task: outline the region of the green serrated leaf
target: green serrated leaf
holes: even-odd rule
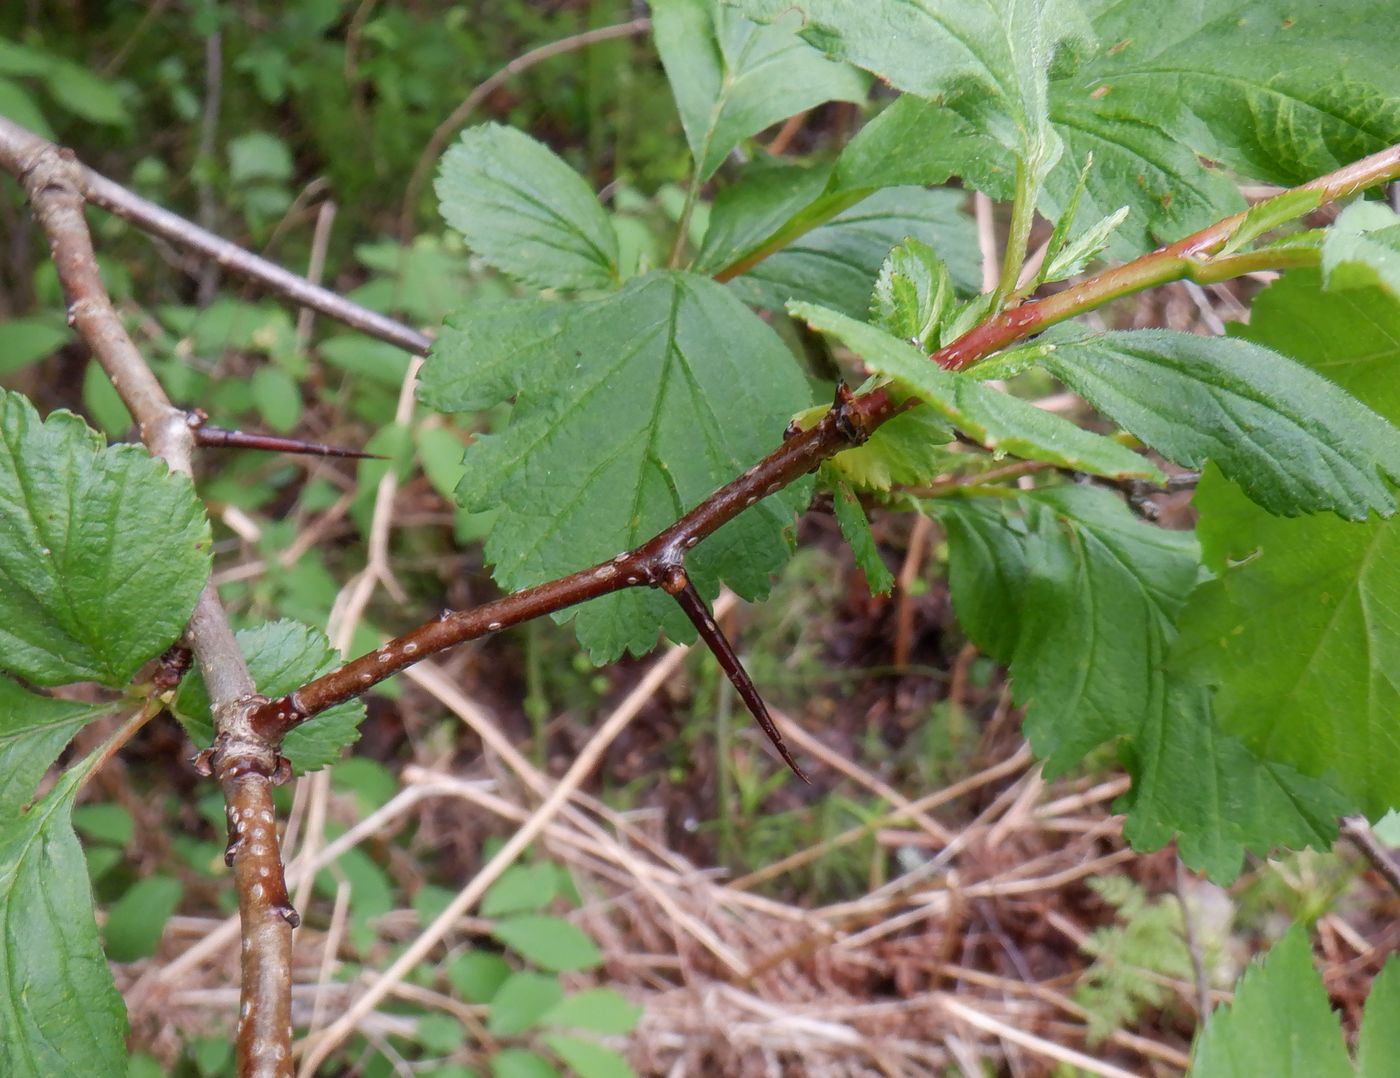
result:
[[[892,249],[883,264],[876,282],[870,305],[871,323],[925,351],[936,349],[941,343],[940,329],[946,314],[954,301],[953,285],[947,268],[934,250],[926,244],[911,238]]]
[[[618,281],[618,240],[612,223],[587,183],[552,151],[520,131],[493,123],[470,128],[444,155],[436,187],[443,217],[485,261],[521,282],[541,288],[609,288]]]
[[[81,1074],[102,1078],[123,1078],[127,1068],[125,1045],[127,1026],[124,1008],[98,941],[87,871],[68,817],[80,783],[96,756],[71,769],[29,813],[0,825],[0,1029],[0,1073],[17,1078],[50,1078],[55,1075]]]
[[[966,197],[961,192],[900,187],[880,191],[799,238],[728,285],[746,303],[780,312],[788,300],[797,299],[819,303],[860,319],[868,314],[871,286],[891,248],[911,237],[927,241],[947,266],[956,287],[963,292],[976,292],[980,284],[980,258],[973,221],[961,210]]]
[[[912,485],[929,481],[946,471],[961,458],[959,454],[944,447],[953,440],[953,431],[934,409],[925,404],[902,412],[879,427],[865,443],[846,450],[827,462],[825,467],[841,480],[859,490],[886,491],[897,485]]]
[[[770,26],[759,26],[719,0],[657,0],[653,7],[655,41],[672,88],[700,181],[708,179],[740,141],[787,117],[830,100],[863,101],[867,93],[866,79],[847,65],[827,60],[797,37],[800,20],[793,15]]]
[[[846,484],[838,482],[833,487],[835,516],[842,534],[854,554],[857,566],[864,572],[867,584],[872,594],[889,594],[893,588],[895,580],[881,558],[870,528],[869,522],[857,496]]]
[[[1223,726],[1263,757],[1283,761],[1309,776],[1331,775],[1340,789],[1374,818],[1400,802],[1400,777],[1383,762],[1400,750],[1400,585],[1400,526],[1395,519],[1348,523],[1328,515],[1285,520],[1265,513],[1216,472],[1208,471],[1197,490],[1198,528],[1208,565],[1218,576],[1195,592],[1181,620],[1181,637],[1172,663],[1217,686],[1214,704]],[[1316,271],[1288,275],[1260,296],[1247,333],[1259,342],[1285,344],[1295,356],[1342,381],[1346,388],[1390,418],[1400,418],[1400,390],[1393,375],[1400,355],[1400,306],[1377,289],[1324,294]]]
[[[635,1028],[644,1008],[631,1002],[615,990],[606,988],[594,988],[567,996],[543,1016],[543,1024],[559,1028],[584,1030],[602,1035],[619,1035],[631,1032]]]
[[[1379,287],[1393,297],[1400,297],[1400,218],[1389,207],[1374,203],[1359,202],[1347,208],[1325,232],[1322,247],[1322,274],[1327,289],[1337,291],[1359,288]]]
[[[1295,189],[1253,205],[1219,253],[1223,256],[1242,249],[1262,235],[1315,210],[1323,202],[1323,192],[1319,189]]]
[[[809,304],[792,303],[788,310],[818,331],[837,337],[876,371],[894,379],[944,417],[946,421],[993,452],[1049,462],[1073,470],[1118,477],[1133,477],[1160,480],[1162,475],[1149,461],[1118,443],[1082,429],[1064,419],[990,387],[967,375],[941,370],[920,351],[877,328],[828,309]]]
[[[135,446],[105,447],[98,435],[73,414],[57,411],[42,423],[29,401],[17,394],[0,391],[0,573],[7,581],[0,593],[0,666],[38,685],[59,685],[78,680],[93,680],[122,687],[143,663],[163,650],[180,633],[209,572],[208,522],[187,477],[169,473],[164,465]]]
[[[1400,431],[1329,381],[1280,354],[1242,339],[1208,338],[1162,329],[1059,338],[1043,366],[1109,417],[1169,459],[1196,468],[1211,459],[1262,507],[1280,515],[1332,510],[1349,519],[1363,519],[1371,509],[1389,515],[1397,506],[1386,479],[1400,479]]]
[[[236,637],[258,691],[273,698],[286,694],[340,665],[339,657],[319,629],[285,619],[238,631]],[[280,747],[298,773],[316,770],[338,760],[344,747],[359,739],[358,727],[365,714],[364,704],[357,699],[327,710],[293,730]],[[213,729],[207,693],[202,676],[194,670],[182,681],[173,706],[174,713],[196,744],[202,747],[212,742]]]
[[[18,813],[33,795],[41,778],[77,732],[90,722],[111,712],[114,705],[87,705],[40,696],[27,691],[8,678],[0,676],[0,825]]]
[[[486,1027],[491,1033],[501,1036],[516,1034],[537,1026],[543,1016],[563,999],[563,992],[557,977],[530,971],[520,971],[509,976],[501,985],[493,997]]]
[[[1259,758],[1237,738],[1224,734],[1211,713],[1208,690],[1173,678],[1162,696],[1150,702],[1138,731],[1123,751],[1133,778],[1133,788],[1114,809],[1129,812],[1123,832],[1137,850],[1159,849],[1179,834],[1178,851],[1184,863],[1223,885],[1238,877],[1246,850],[1267,857],[1276,847],[1329,849],[1336,837],[1338,818],[1355,811],[1355,805],[1326,782],[1303,775],[1287,765]]]
[[[1105,740],[1136,734],[1168,690],[1163,664],[1174,636],[1173,620],[1199,574],[1196,544],[1191,534],[1161,530],[1138,519],[1114,495],[1097,488],[1062,487],[1021,495],[1007,525],[997,531],[995,510],[967,511],[959,500],[939,504],[939,517],[957,521],[950,576],[954,606],[973,640],[1010,665],[1016,700],[1027,708],[1025,724],[1028,737],[1051,771],[1062,771]]]
[[[772,449],[790,416],[807,402],[809,391],[791,355],[776,335],[722,286],[694,274],[661,272],[632,280],[615,296],[555,311],[552,304],[517,310],[518,337],[500,330],[497,313],[461,315],[439,340],[427,365],[422,397],[432,406],[451,409],[522,383],[507,430],[476,439],[467,452],[466,476],[458,497],[472,511],[504,507],[485,548],[501,586],[512,589],[560,576],[629,549],[665,527]],[[750,599],[766,592],[770,575],[786,561],[793,513],[805,505],[807,486],[803,482],[765,500],[711,537],[688,556],[687,565],[701,592],[713,596],[719,578]],[[633,590],[601,598],[561,617],[574,617],[579,639],[598,662],[610,661],[628,649],[640,655],[655,645],[659,625],[674,639],[691,640],[694,632],[667,595]]]
[[[1089,262],[1109,246],[1113,235],[1129,214],[1131,208],[1124,206],[1095,223],[1068,244],[1052,258],[1047,256],[1046,265],[1040,278],[1044,281],[1060,281],[1081,272]]]
[[[541,1036],[544,1043],[562,1059],[579,1078],[635,1078],[635,1073],[621,1054],[594,1042],[575,1037],[548,1033]]]
[[[1223,0],[1194,8],[1168,10],[1148,5],[1098,5],[1093,25],[1102,46],[1071,79],[1078,92],[1100,90],[1094,104],[1101,110],[1126,109],[1144,117],[1161,116],[1164,102],[1180,101],[1185,108],[1175,128],[1194,150],[1250,177],[1291,186],[1382,149],[1400,137],[1400,78],[1389,43],[1400,30],[1400,10],[1386,0],[1357,0],[1345,4],[1300,7],[1285,0]]]
[[[151,956],[157,949],[167,921],[178,907],[184,892],[183,885],[176,879],[165,876],[150,876],[139,880],[109,909],[103,935],[107,957],[114,962],[130,962]]]
[[[1327,993],[1315,969],[1305,932],[1295,925],[1262,960],[1252,962],[1237,987],[1234,1002],[1218,1009],[1210,1018],[1193,1052],[1192,1078],[1253,1078],[1265,1074],[1282,1078],[1354,1078],[1343,1042],[1340,1023],[1331,1009]]]
[[[1392,953],[1378,976],[1373,980],[1366,1004],[1358,1041],[1357,1071],[1359,1078],[1392,1078],[1400,1055],[1400,960]]]
[[[540,968],[553,972],[570,971],[592,968],[602,961],[601,952],[584,931],[561,917],[533,914],[522,914],[499,920],[492,928],[492,933],[500,942]]]

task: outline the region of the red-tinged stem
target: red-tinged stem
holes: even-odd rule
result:
[[[1247,213],[1242,212],[1226,218],[1190,236],[1117,267],[1110,268],[1052,296],[1004,310],[933,354],[933,359],[947,369],[961,369],[1025,337],[1041,332],[1050,326],[1118,298],[1175,280],[1198,277],[1209,264],[1209,256],[1220,249],[1241,225]],[[1393,146],[1304,185],[1302,189],[1323,191],[1323,202],[1344,198],[1400,175],[1400,146]],[[1307,258],[1294,251],[1278,250],[1270,261],[1267,249],[1244,256],[1229,256],[1237,274],[1268,268],[1286,268]],[[1206,280],[1225,279],[1206,273]]]
[[[196,444],[203,447],[249,449],[261,451],[356,459],[386,459],[377,454],[291,438],[246,432],[200,424],[194,428],[194,437]]]

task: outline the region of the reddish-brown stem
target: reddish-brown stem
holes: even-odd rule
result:
[[[1021,339],[1040,332],[1057,323],[1118,298],[1174,280],[1198,277],[1212,254],[1220,249],[1236,231],[1247,214],[1241,211],[1179,241],[1095,275],[1048,298],[1004,310],[936,352],[932,358],[946,369],[961,369]],[[1346,197],[1400,175],[1400,146],[1393,146],[1304,185],[1302,189],[1322,191],[1324,203]],[[1235,274],[1293,264],[1298,260],[1298,252],[1278,251],[1270,261],[1262,250],[1256,259],[1236,263]]]
[[[709,649],[751,713],[788,767],[804,782],[810,785],[812,781],[793,758],[757,689],[730,643],[705,603],[683,570],[677,568],[663,586],[675,599]]]

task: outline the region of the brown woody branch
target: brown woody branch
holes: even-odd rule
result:
[[[261,828],[258,842],[230,845],[244,931],[243,1017],[238,1036],[239,1075],[260,1078],[290,1075],[291,926],[295,916],[285,904],[285,890],[270,789],[280,762],[275,746],[257,738],[240,720],[256,690],[213,587],[205,585],[186,630],[186,640],[200,662],[214,710],[218,740],[209,757],[222,784],[234,835],[240,826]],[[102,284],[84,210],[81,170],[72,156],[0,117],[0,164],[24,185],[35,216],[48,237],[53,259],[68,301],[70,322],[88,345],[137,423],[143,443],[173,470],[190,475],[193,435],[184,413],[172,405],[127,333]]]

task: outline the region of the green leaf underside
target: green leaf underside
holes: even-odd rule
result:
[[[863,102],[867,91],[867,78],[848,65],[830,61],[797,37],[798,18],[789,17],[769,26],[759,26],[716,0],[659,0],[653,5],[654,37],[672,89],[699,179],[708,179],[739,142],[794,114],[830,100]]]
[[[1313,775],[1328,775],[1374,819],[1400,802],[1400,778],[1392,764],[1400,750],[1400,526],[1395,519],[1348,523],[1328,515],[1283,519],[1267,514],[1215,471],[1208,471],[1195,494],[1206,565],[1218,576],[1195,592],[1183,615],[1174,665],[1217,687],[1213,703],[1223,726],[1259,753]],[[1361,399],[1391,417],[1400,418],[1400,393],[1393,374],[1400,359],[1400,306],[1376,289],[1323,294],[1315,270],[1289,275],[1260,296],[1248,334],[1263,344],[1289,348],[1295,356],[1336,378]]]
[[[1051,771],[1063,770],[1103,741],[1117,740],[1135,782],[1120,808],[1129,811],[1125,832],[1137,848],[1157,848],[1177,834],[1183,860],[1221,882],[1235,878],[1246,850],[1264,854],[1276,846],[1327,846],[1335,834],[1337,818],[1349,804],[1327,785],[1278,762],[1258,758],[1236,738],[1222,733],[1210,715],[1206,693],[1163,668],[1175,633],[1173,622],[1198,573],[1195,543],[1189,533],[1163,531],[1134,518],[1117,498],[1099,489],[1061,488],[1022,496],[1018,501],[942,500],[936,510],[950,537],[949,579],[957,617],[973,643],[1010,666],[1017,702],[1027,707],[1026,732]]]
[[[1093,474],[1161,480],[1161,474],[1148,460],[1115,442],[1082,429],[1064,419],[997,390],[968,375],[941,370],[920,351],[877,328],[813,304],[793,303],[788,306],[794,317],[804,319],[813,329],[838,338],[873,370],[892,378],[915,394],[953,426],[991,450]]]
[[[632,281],[614,297],[571,305],[522,304],[469,311],[449,323],[425,369],[422,399],[441,410],[479,408],[517,394],[509,425],[502,433],[477,438],[466,454],[467,471],[458,498],[472,511],[505,507],[485,547],[499,583],[510,590],[557,577],[627,550],[661,530],[772,449],[791,415],[809,402],[809,391],[790,353],[775,334],[719,284],[691,274],[659,272]],[[687,567],[703,594],[713,595],[720,577],[748,599],[765,594],[770,576],[787,560],[793,514],[805,505],[808,487],[804,481],[764,500],[706,540],[688,556]],[[579,638],[597,662],[611,661],[627,649],[640,655],[654,646],[659,625],[674,639],[692,640],[692,629],[667,595],[635,589],[598,599],[560,616],[574,619]]]
[[[1315,968],[1304,930],[1294,925],[1263,959],[1252,963],[1237,986],[1234,1002],[1215,1010],[1193,1052],[1192,1078],[1252,1078],[1265,1074],[1279,1078],[1351,1078],[1355,1075],[1346,1053],[1339,1019],[1331,1008],[1328,995]]]
[[[115,705],[88,705],[54,699],[30,693],[8,678],[0,676],[0,824],[12,817],[29,801],[43,775],[77,732],[90,722],[111,712]]]
[[[900,187],[881,190],[803,236],[728,284],[745,303],[779,312],[791,298],[815,302],[863,319],[868,310],[871,287],[890,249],[911,236],[930,245],[947,266],[957,288],[966,293],[975,293],[980,285],[980,258],[973,221],[961,210],[966,195],[957,191]]]
[[[88,876],[79,844],[70,824],[71,807],[80,783],[94,756],[70,770],[31,811],[0,826],[0,1030],[0,1073],[17,1078],[43,1078],[73,1074],[115,1078],[126,1074],[126,1016],[99,943]]]
[[[1400,479],[1400,432],[1337,386],[1286,356],[1245,340],[1203,337],[1165,330],[1143,330],[1058,339],[1044,366],[1106,415],[1166,457],[1182,465],[1200,467],[1210,458],[1268,511],[1287,515],[1332,510],[1349,519],[1363,519],[1372,509],[1389,516],[1396,504],[1386,479]]]
[[[43,422],[22,395],[0,391],[0,666],[38,685],[53,686],[86,679],[118,687],[178,636],[209,573],[209,523],[187,477],[169,473],[164,465],[136,446],[106,447],[98,435],[72,414],[58,411]]]
[[[895,583],[894,578],[881,558],[871,530],[869,521],[855,493],[846,484],[837,482],[833,490],[835,515],[842,534],[851,548],[858,567],[863,571],[872,594],[889,594]]]
[[[284,695],[342,664],[321,630],[285,619],[238,631],[236,637],[258,691],[271,698]],[[344,748],[359,738],[358,728],[366,712],[362,700],[353,700],[321,713],[289,733],[280,747],[298,774],[316,770],[338,761]],[[213,729],[206,687],[198,671],[192,671],[182,682],[174,704],[175,714],[197,745],[206,746],[212,741]]]
[[[436,187],[443,217],[487,263],[526,284],[542,288],[606,288],[615,284],[618,276],[618,240],[610,219],[585,181],[551,150],[522,132],[493,123],[471,128],[444,154]]]

